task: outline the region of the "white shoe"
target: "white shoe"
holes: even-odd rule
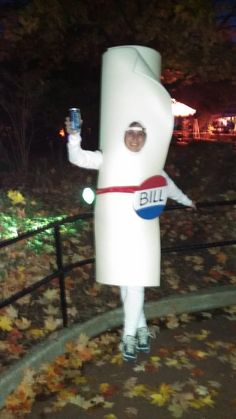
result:
[[[122,347],[123,359],[126,361],[135,361],[137,358],[137,341],[135,337],[130,335],[125,335],[123,338],[122,343]]]
[[[150,353],[150,341],[151,335],[148,328],[147,327],[137,328],[137,344],[136,348],[138,352]]]

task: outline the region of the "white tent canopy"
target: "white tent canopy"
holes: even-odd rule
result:
[[[184,117],[192,115],[196,113],[196,110],[180,102],[179,102],[172,98],[171,100],[172,102],[172,109],[173,115],[177,117],[178,116]]]

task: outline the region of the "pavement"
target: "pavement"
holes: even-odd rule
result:
[[[73,396],[69,398],[65,394],[53,393],[41,394],[33,405],[31,413],[21,417],[28,419],[83,419],[87,418],[106,419],[169,419],[173,418],[192,419],[232,419],[236,417],[236,308],[212,314],[208,312],[197,315],[184,315],[177,317],[170,317],[164,322],[152,321],[149,326],[155,331],[158,323],[160,328],[155,339],[152,339],[151,353],[147,354],[139,354],[137,362],[123,362],[119,354],[118,343],[119,330],[108,332],[115,337],[111,343],[100,340],[103,350],[100,360],[96,357],[96,362],[91,360],[85,364],[82,370]],[[65,377],[64,385],[68,389],[75,388],[75,375],[64,371]]]

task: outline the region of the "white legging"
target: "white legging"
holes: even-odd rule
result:
[[[145,317],[143,308],[144,302],[144,287],[129,287],[123,286],[120,287],[121,299],[123,304],[124,314],[124,325],[123,336],[128,335],[135,336],[136,334],[137,328],[146,327],[147,325]]]

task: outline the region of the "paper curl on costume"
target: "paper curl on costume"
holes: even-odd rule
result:
[[[142,219],[142,205],[149,200],[152,207],[155,200],[159,206],[166,197],[157,193],[151,197],[152,181],[164,182],[161,176],[169,146],[173,127],[173,118],[170,96],[160,82],[160,54],[151,48],[135,46],[123,46],[108,49],[103,57],[102,76],[101,110],[100,133],[100,147],[103,157],[99,172],[98,185],[100,193],[96,197],[95,218],[96,264],[96,281],[106,284],[133,286],[158,286],[160,282],[160,244],[159,221],[146,214]],[[124,134],[129,125],[133,120],[139,122],[145,127],[147,135],[144,147],[137,153],[131,151],[124,145]],[[129,186],[135,188],[130,192],[126,192]],[[114,192],[107,192],[110,188],[114,188]],[[120,192],[115,192],[116,188],[121,188]],[[142,200],[139,192],[143,191]],[[139,187],[144,182],[143,189]]]

